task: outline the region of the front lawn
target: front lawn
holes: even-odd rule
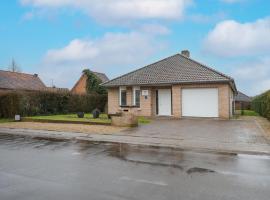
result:
[[[147,124],[151,123],[151,120],[148,118],[146,118],[142,116],[138,117],[138,120],[139,124]]]
[[[61,121],[80,122],[87,122],[104,123],[111,123],[111,121],[106,114],[100,114],[100,117],[95,119],[94,119],[92,114],[86,114],[85,113],[84,118],[78,118],[77,114],[67,114],[63,115],[57,115],[39,116],[25,117],[25,119],[31,119],[36,120],[34,119],[49,120]]]
[[[111,120],[109,119],[107,114],[100,114],[100,117],[96,119],[94,119],[92,114],[86,114],[85,113],[84,118],[78,118],[77,114],[67,114],[63,115],[57,115],[39,116],[25,117],[25,119],[31,119],[36,120],[34,119],[40,120],[38,119],[45,120],[53,120],[57,121],[57,120],[61,121],[80,122],[89,122],[102,123],[106,123],[110,124],[111,122]],[[149,119],[144,117],[140,117],[138,118],[139,124],[148,124],[152,121]]]
[[[243,115],[246,116],[259,116],[259,114],[252,110],[243,110]],[[241,110],[237,110],[236,113],[239,113],[241,116]]]
[[[0,123],[3,123],[15,121],[12,119],[0,118]]]

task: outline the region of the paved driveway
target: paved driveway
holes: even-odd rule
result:
[[[214,150],[224,150],[240,152],[253,151],[270,153],[270,148],[269,141],[264,136],[263,129],[253,120],[224,120],[202,119],[193,119],[171,120],[158,119],[160,120],[155,120],[150,124],[136,128],[126,133],[133,136],[157,139],[164,140],[172,140],[184,148],[198,148]]]

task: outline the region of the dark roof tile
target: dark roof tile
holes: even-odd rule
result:
[[[28,74],[15,72],[6,71],[0,70],[0,88],[4,89],[21,90],[43,90],[47,87],[44,84],[37,75]]]
[[[110,81],[104,83],[103,85],[109,87],[119,86],[138,85],[145,85],[166,84],[189,83],[217,82],[231,82],[235,90],[236,90],[233,79],[232,78],[221,73],[194,60],[184,56],[180,54],[177,54],[159,61],[129,73],[121,76]]]
[[[252,98],[251,100],[251,97],[250,97],[239,91],[238,90],[238,94],[235,98],[235,101],[246,102],[251,102]]]
[[[103,73],[91,71],[102,81],[102,83],[109,81],[109,78]]]

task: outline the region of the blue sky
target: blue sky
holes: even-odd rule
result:
[[[112,78],[186,49],[190,50],[191,57],[233,77],[237,84],[238,89],[250,95],[255,95],[270,88],[270,1],[260,0],[127,0],[16,0],[1,2],[0,11],[0,69],[7,69],[13,57],[23,72],[37,73],[49,87],[52,79],[56,86],[71,88],[79,77],[83,69],[87,68],[105,73]]]

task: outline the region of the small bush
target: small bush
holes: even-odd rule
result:
[[[48,115],[53,114],[61,114],[81,112],[92,112],[93,109],[98,108],[103,112],[107,101],[107,95],[100,95],[96,94],[86,95],[73,95],[69,93],[63,93],[41,92],[10,92],[0,96],[0,118],[5,118],[14,117],[15,114],[19,114],[22,116]]]
[[[251,108],[252,106],[252,110],[256,111],[258,113],[262,116],[265,117],[270,120],[270,90],[260,95],[255,97],[252,101]]]

